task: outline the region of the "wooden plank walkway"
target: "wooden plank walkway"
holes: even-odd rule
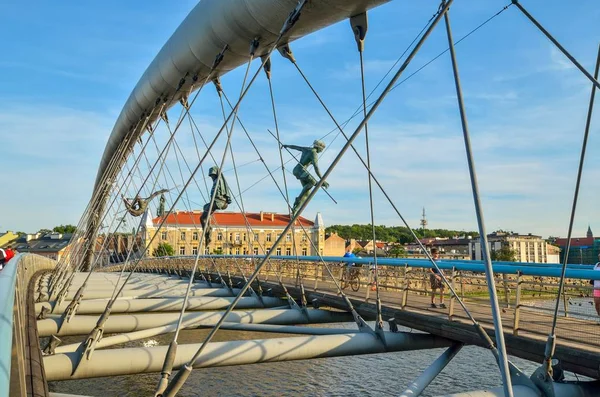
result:
[[[400,325],[470,344],[484,346],[468,318],[458,303],[454,303],[454,315],[449,317],[450,299],[446,300],[447,309],[430,309],[430,297],[409,292],[405,307],[402,309],[402,293],[398,291],[380,291],[384,320],[392,318]],[[563,369],[600,380],[600,325],[595,321],[560,316],[557,323],[557,345],[555,357],[562,361]],[[544,358],[545,343],[552,324],[552,313],[521,306],[520,314],[519,332],[514,333],[514,308],[503,308],[502,318],[506,343],[509,354],[525,359],[541,363]],[[315,291],[314,280],[306,280],[305,285],[306,296],[309,302],[316,298],[320,305],[346,310],[346,306],[333,283],[320,281]],[[362,317],[372,320],[376,311],[374,300],[375,292],[370,292],[370,298],[365,300],[365,288],[364,284],[358,292],[354,292],[348,287],[344,291]],[[494,332],[493,321],[489,304],[466,299],[466,305],[470,312],[494,340]],[[294,299],[300,299],[301,293],[293,278],[282,279]],[[283,294],[281,287],[270,279],[268,284],[275,294]]]

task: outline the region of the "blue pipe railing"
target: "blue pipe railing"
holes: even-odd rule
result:
[[[516,262],[493,262],[493,269],[495,273],[504,274],[521,274],[530,276],[561,277],[561,264],[528,263]],[[485,272],[483,261],[452,260],[439,260],[437,263],[441,269],[451,270],[452,269],[475,272]],[[432,266],[428,259],[401,258],[379,258],[377,260],[379,265],[401,267],[431,268]],[[600,280],[600,271],[594,271],[591,265],[576,265],[571,264],[567,266],[566,277],[568,278],[590,280]],[[322,260],[329,263],[352,263],[364,265],[371,265],[374,261],[370,258],[322,257]],[[239,259],[261,259],[265,256],[241,255],[208,255],[200,258]],[[315,262],[321,262],[321,257],[315,256],[299,256],[298,261]],[[270,257],[272,260],[296,260],[296,256],[285,256],[275,255]],[[195,256],[179,256],[170,258],[188,258],[195,259]],[[171,257],[153,258],[154,259],[167,259]]]

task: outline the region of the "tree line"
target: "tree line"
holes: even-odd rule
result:
[[[400,226],[394,226],[376,225],[375,228],[376,239],[382,241],[405,244],[415,242],[408,228]],[[372,228],[371,224],[354,224],[352,225],[333,225],[326,228],[326,233],[336,232],[341,237],[345,239],[368,240],[372,240]],[[451,238],[458,236],[470,235],[474,238],[479,236],[478,232],[472,231],[462,231],[442,229],[412,229],[419,238],[432,238],[436,237],[445,238]]]

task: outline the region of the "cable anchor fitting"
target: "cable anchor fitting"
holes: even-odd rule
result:
[[[350,17],[350,22],[355,38],[358,48],[359,53],[364,51],[364,42],[368,28],[368,23],[367,12]]]
[[[212,66],[211,69],[211,71],[215,70],[222,61],[224,57],[226,51],[228,50],[229,46],[227,43],[223,48],[221,52],[216,56]]]
[[[285,35],[295,24],[298,20],[301,14],[302,9],[303,9],[307,2],[307,0],[300,0],[295,8],[289,15],[282,28],[280,32],[280,36]]]
[[[284,44],[278,48],[279,53],[286,59],[295,64],[296,62],[295,58],[289,44]]]

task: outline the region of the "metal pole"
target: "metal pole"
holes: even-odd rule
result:
[[[201,368],[240,365],[267,362],[277,362],[318,358],[380,353],[387,351],[407,351],[447,347],[453,342],[442,337],[426,334],[402,333],[385,332],[386,346],[382,344],[379,338],[371,333],[358,332],[336,335],[318,335],[252,340],[216,342],[206,344],[203,360],[195,361],[194,368]],[[72,369],[77,360],[77,353],[57,354],[43,357],[48,381],[159,372],[168,348],[167,346],[99,350],[94,353],[94,360],[86,361],[74,374]],[[181,345],[174,361],[174,368],[183,367],[190,360],[201,344],[193,344]]]
[[[591,122],[593,112],[596,88],[592,87],[582,146],[573,200],[568,231],[566,252],[565,252],[556,304],[554,309],[554,313],[551,332],[548,337],[545,352],[545,367],[548,374],[552,374],[551,360],[554,353],[556,342],[556,337],[555,332],[557,321],[560,299],[564,289],[564,281],[566,273],[568,256],[575,214],[577,205],[581,179],[585,157]],[[594,77],[597,78],[600,70],[600,47],[599,45]]]
[[[552,43],[583,73],[592,83],[596,88],[600,89],[600,82],[597,81],[598,76],[594,77],[570,54],[549,32],[527,11],[521,5],[518,0],[512,0],[512,2]]]
[[[490,297],[490,303],[492,311],[498,354],[498,363],[502,377],[504,390],[506,397],[513,397],[511,378],[507,357],[502,324],[501,313],[498,302],[493,271],[483,216],[483,212],[480,201],[478,185],[473,156],[471,147],[470,138],[464,105],[454,46],[448,13],[447,11],[444,15],[451,58],[463,133],[473,195],[474,202],[481,242],[481,248],[484,259],[485,267],[485,271]]]
[[[414,380],[400,396],[401,397],[419,397],[426,387],[428,387],[435,377],[439,375],[446,366],[462,348],[464,344],[458,343],[452,345],[427,368],[418,378]]]

